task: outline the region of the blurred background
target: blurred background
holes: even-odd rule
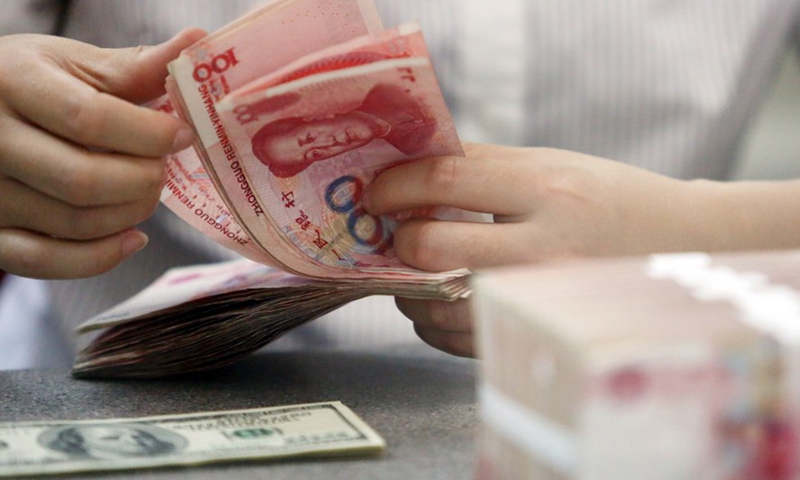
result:
[[[782,63],[778,77],[755,122],[750,129],[750,133],[743,147],[739,164],[734,179],[775,179],[800,177],[800,56],[797,51],[791,50],[786,55]]]

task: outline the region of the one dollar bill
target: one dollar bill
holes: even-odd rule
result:
[[[340,402],[318,403],[245,410],[108,420],[0,423],[0,477],[175,466],[185,466],[237,460],[268,459],[317,455],[373,455],[384,451],[385,441],[347,407]]]

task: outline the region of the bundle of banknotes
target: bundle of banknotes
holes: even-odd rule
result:
[[[482,358],[479,393],[483,427],[480,445],[479,479],[614,479],[795,480],[800,478],[800,250],[709,255],[701,253],[657,255],[645,258],[582,261],[532,268],[499,269],[480,273],[474,283],[479,353]]]
[[[290,329],[316,318],[356,299],[375,294],[402,294],[419,298],[459,298],[468,291],[464,278],[436,284],[426,289],[415,283],[397,283],[387,287],[363,281],[333,283],[301,277],[245,259],[210,265],[202,265],[172,269],[144,290],[128,300],[90,319],[77,328],[80,333],[102,332],[76,357],[72,372],[77,378],[153,378],[215,368],[230,364],[265,345]]]
[[[199,41],[170,63],[166,95],[149,106],[183,117],[196,131],[194,146],[168,158],[168,178],[160,200],[178,216],[215,241],[256,263],[228,268],[199,272],[214,284],[202,283],[188,299],[168,282],[158,282],[152,309],[135,315],[121,315],[119,310],[92,320],[89,329],[113,327],[82,352],[74,368],[77,376],[158,376],[220,366],[254,350],[289,329],[363,295],[381,294],[452,300],[466,294],[465,270],[437,273],[418,271],[399,262],[392,247],[392,233],[401,220],[414,216],[476,221],[475,214],[448,208],[430,207],[379,217],[368,214],[360,205],[364,189],[380,171],[400,163],[435,155],[464,155],[438,84],[421,31],[414,22],[384,31],[372,0],[275,0]],[[170,369],[158,362],[173,359]]]

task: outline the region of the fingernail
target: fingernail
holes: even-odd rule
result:
[[[185,149],[192,145],[194,138],[194,133],[191,128],[187,127],[183,127],[179,129],[174,138],[171,151],[174,153]]]
[[[139,251],[145,247],[149,240],[147,235],[140,231],[133,231],[124,238],[121,246],[123,257],[127,257]]]

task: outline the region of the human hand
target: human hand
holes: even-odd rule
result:
[[[38,35],[17,35],[0,37],[0,206],[0,269],[20,275],[43,278],[76,278],[104,273],[145,245],[147,237],[133,226],[150,216],[156,208],[165,172],[162,156],[184,149],[191,144],[192,132],[185,123],[167,114],[136,106],[163,94],[167,63],[206,33],[190,28],[158,46],[120,49],[104,49],[67,39]]]
[[[377,215],[431,205],[446,205],[494,215],[494,223],[458,223],[419,218],[406,221],[395,231],[394,244],[398,256],[405,264],[425,270],[442,271],[465,267],[474,270],[488,267],[531,263],[562,258],[632,254],[686,249],[705,245],[701,231],[702,221],[693,183],[673,179],[617,162],[566,151],[536,148],[517,148],[474,144],[465,146],[466,157],[436,157],[403,164],[383,172],[367,189],[363,200],[366,211]],[[456,355],[473,356],[474,351],[468,301],[444,302],[397,298],[398,309],[415,322],[416,333],[432,346]]]

